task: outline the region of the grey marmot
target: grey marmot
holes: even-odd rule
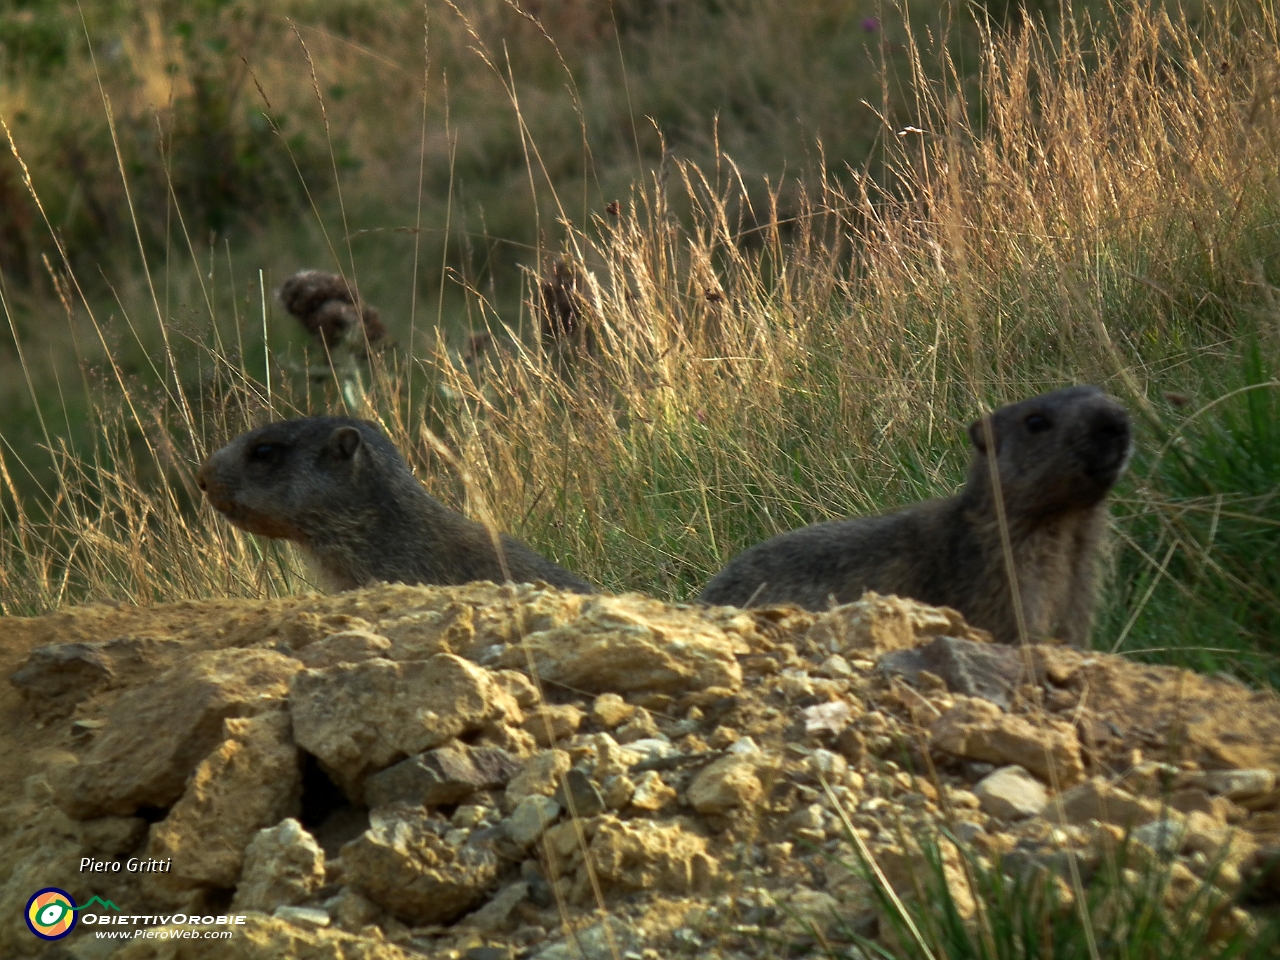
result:
[[[963,489],[952,497],[929,500],[886,515],[819,523],[773,537],[744,551],[712,578],[698,598],[707,604],[760,606],[790,602],[813,611],[856,600],[866,591],[898,595],[959,610],[972,625],[989,630],[998,642],[1017,642],[1019,635],[993,490],[985,417],[967,429],[975,451]],[[1125,469],[1131,453],[1131,430],[1126,408],[1094,386],[1073,386],[1007,405],[988,415],[1016,580],[1027,632],[1031,639],[1060,638],[1080,647],[1088,642],[1096,598],[1099,551],[1107,520],[1106,495]]]
[[[245,433],[211,455],[198,471],[197,482],[213,506],[237,526],[251,533],[296,542],[330,590],[345,590],[379,581],[453,585],[479,580],[526,582],[540,581],[578,593],[595,593],[595,588],[505,533],[499,535],[501,558],[487,527],[444,506],[426,492],[394,445],[375,423],[342,417],[313,417],[276,422]]]

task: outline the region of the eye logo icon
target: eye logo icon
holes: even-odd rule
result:
[[[27,924],[32,933],[44,940],[58,940],[68,935],[75,927],[77,920],[76,906],[73,899],[63,890],[51,887],[43,889],[34,894],[28,902],[25,916]]]

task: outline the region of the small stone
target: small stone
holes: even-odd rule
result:
[[[295,654],[305,667],[315,669],[334,666],[344,663],[354,663],[378,657],[386,657],[392,645],[389,639],[366,630],[350,630],[332,634],[301,649]]]
[[[1134,829],[1130,834],[1131,839],[1148,847],[1165,857],[1175,855],[1181,850],[1186,834],[1186,825],[1183,821],[1170,819],[1158,819]]]
[[[560,778],[571,768],[571,756],[563,750],[546,750],[535,755],[526,761],[521,772],[511,779],[506,788],[505,797],[506,809],[513,809],[524,797],[536,794],[551,797],[559,787]]]
[[[422,925],[448,923],[477,904],[498,875],[500,864],[494,851],[486,845],[469,843],[456,850],[439,837],[426,817],[391,807],[396,813],[373,819],[372,825],[359,837],[341,848],[344,882],[408,924]]]
[[[521,671],[510,669],[502,669],[494,672],[495,679],[517,702],[522,709],[530,709],[536,706],[541,699],[533,682]]]
[[[847,728],[852,719],[853,713],[848,703],[842,699],[806,707],[802,712],[804,719],[806,735],[815,735],[828,734],[832,736],[838,736]]]
[[[1273,791],[1276,787],[1276,774],[1269,769],[1249,769],[1200,772],[1182,774],[1178,779],[1181,786],[1200,788],[1211,794],[1223,796],[1234,801],[1244,801]]]
[[[500,946],[486,946],[471,947],[463,955],[463,960],[511,960],[513,953],[510,947]]]
[[[331,915],[342,929],[351,932],[356,932],[375,922],[382,914],[381,909],[366,897],[348,887],[344,887],[330,903]]]
[[[854,673],[853,669],[845,658],[837,653],[824,660],[819,669],[822,674],[829,677],[842,679],[852,677]]]
[[[689,801],[696,811],[703,814],[720,814],[737,807],[748,806],[758,800],[764,791],[754,764],[750,759],[731,754],[716,761],[700,771],[688,788],[687,794]],[[739,743],[749,738],[742,738]]]
[[[325,881],[325,856],[318,843],[295,819],[289,818],[271,828],[259,830],[244,851],[244,866],[231,908],[237,912],[257,911],[266,912],[303,903],[320,890]]]
[[[844,757],[837,753],[824,749],[817,749],[810,756],[808,762],[810,774],[821,783],[824,782],[833,786],[844,783],[849,771],[848,764]]]
[[[636,708],[635,712],[630,720],[624,725],[616,729],[615,737],[620,744],[629,744],[642,740],[655,738],[662,736],[650,712],[642,708]]]
[[[295,906],[281,906],[276,908],[272,915],[276,918],[295,925],[314,929],[327,927],[332,920],[326,910]]]
[[[607,729],[611,730],[630,719],[637,709],[634,705],[628,703],[619,695],[615,693],[607,693],[597,696],[592,706],[592,716],[594,721]]]
[[[610,777],[603,783],[601,792],[607,807],[613,810],[620,810],[630,803],[636,790],[636,784],[631,778],[624,774],[619,774]]]
[[[482,934],[493,935],[511,927],[511,916],[516,907],[528,898],[531,886],[526,882],[516,882],[507,885],[485,905],[462,920],[459,924],[472,928]]]
[[[797,838],[815,844],[821,843],[826,839],[825,820],[823,808],[818,804],[811,804],[799,808],[787,818],[784,825]]]
[[[1159,818],[1162,806],[1159,802],[1135,797],[1126,791],[1112,785],[1104,777],[1095,777],[1053,799],[1053,819],[1056,823],[1059,806],[1062,817],[1070,824],[1083,825],[1093,820],[1128,829],[1149,823]]]
[[[711,747],[715,749],[722,750],[727,748],[733,744],[740,736],[739,732],[735,729],[731,727],[720,725],[715,728],[710,737],[708,742]]]
[[[459,828],[475,828],[486,821],[492,813],[491,809],[482,805],[464,804],[457,807],[450,819],[452,825]]]
[[[635,784],[633,794],[630,799],[630,804],[638,809],[649,811],[657,811],[675,800],[678,794],[676,790],[664,782],[658,771],[647,771],[639,776]]]
[[[930,740],[933,747],[961,757],[1003,765],[1019,765],[1044,781],[1055,781],[1065,788],[1083,778],[1084,770],[1078,737],[1072,725],[1061,720],[1043,719],[1034,723],[1025,716],[1007,714],[994,704],[982,699],[969,698],[945,712],[930,728]]]
[[[567,772],[555,795],[556,801],[572,815],[584,818],[594,816],[604,810],[606,805],[599,789],[586,773],[582,769],[573,768]],[[566,796],[566,785],[569,791]]]
[[[502,749],[491,747],[469,747],[459,743],[418,754],[368,777],[364,785],[365,802],[371,807],[402,801],[429,807],[456,804],[478,791],[502,787],[523,768],[521,762]]]
[[[561,804],[554,799],[546,796],[536,794],[524,797],[506,819],[502,821],[502,828],[510,839],[521,848],[526,848],[538,840],[548,827],[556,821],[562,810]]]
[[[363,799],[361,790],[365,777],[404,757],[437,748],[464,734],[522,720],[520,707],[487,670],[452,654],[438,654],[427,659],[400,662],[377,658],[315,670],[304,670],[293,676],[288,693],[296,743],[317,758],[326,772],[354,802]]]
[[[994,771],[976,785],[973,792],[978,798],[983,811],[1004,820],[1022,819],[1039,815],[1048,803],[1048,796],[1045,787],[1020,766],[1006,766]]]
[[[110,655],[105,652],[103,643],[74,642],[37,647],[27,658],[20,669],[11,675],[10,682],[42,718],[52,719],[70,714],[78,704],[112,681],[116,674]]]
[[[525,718],[521,728],[531,734],[541,747],[548,748],[576,733],[584,717],[583,711],[571,704],[562,705],[543,705],[532,710]]]
[[[672,756],[677,752],[670,742],[665,739],[652,738],[633,741],[627,745],[627,749],[640,755],[641,759],[636,762],[652,761]]]

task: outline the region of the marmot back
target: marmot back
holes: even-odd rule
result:
[[[1077,385],[1011,404],[972,424],[968,431],[975,450],[964,488],[954,497],[927,501],[887,515],[821,523],[776,536],[744,551],[711,579],[698,599],[708,604],[756,606],[792,602],[812,611],[857,600],[867,589],[958,609],[973,625],[989,630],[999,642],[1017,642],[1019,634],[993,490],[987,429],[989,424],[1017,586],[1027,632],[1032,639],[1058,637],[1078,646],[1087,644],[1096,600],[1098,555],[1107,517],[1105,497],[1127,465],[1131,447],[1129,419],[1124,407],[1095,387]]]
[[[277,422],[245,433],[209,457],[196,478],[212,505],[235,525],[251,533],[297,542],[330,589],[348,589],[378,581],[454,585],[480,580],[526,582],[542,581],[574,592],[595,593],[592,586],[505,533],[498,536],[499,551],[487,527],[445,507],[426,492],[395,447],[375,423],[341,417],[314,417]]]

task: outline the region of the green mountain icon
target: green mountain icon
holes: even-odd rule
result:
[[[104,908],[120,912],[120,908],[111,901],[102,899],[96,895],[84,904],[71,909],[77,912],[88,908],[96,903],[101,904]]]

